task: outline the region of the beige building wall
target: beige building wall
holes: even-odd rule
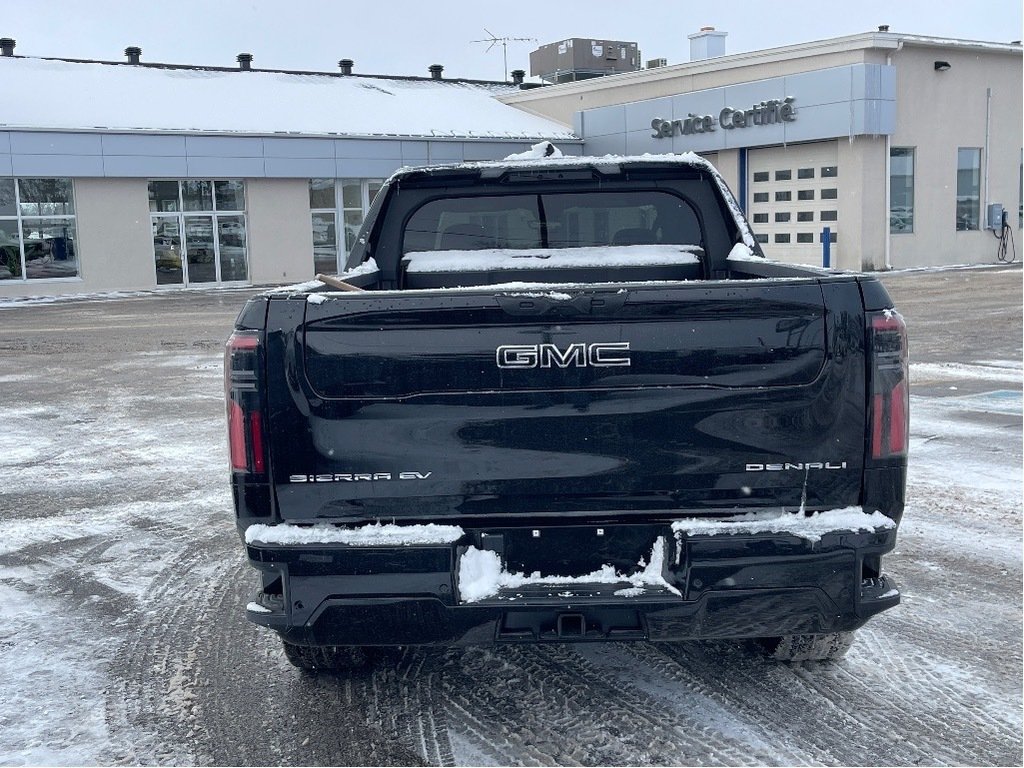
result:
[[[0,298],[44,295],[53,296],[99,292],[175,289],[181,285],[157,286],[156,279],[147,179],[75,178],[74,185],[80,278],[54,280],[0,280]],[[246,179],[249,281],[255,285],[306,281],[313,277],[312,237],[307,179]],[[203,283],[196,286],[211,287],[213,283]]]
[[[914,233],[891,235],[890,258],[893,268],[995,262],[996,239],[990,231],[956,231],[957,148],[982,148],[981,218],[985,220],[985,206],[992,201],[1004,204],[1019,248],[1022,240],[1019,220],[1022,131],[1022,73],[1019,56],[1012,67],[1006,54],[906,46],[893,56],[897,77],[898,114],[896,131],[891,138],[891,146],[915,148],[914,210]],[[936,59],[950,63],[949,71],[935,71]],[[986,152],[986,114],[988,118],[988,148]],[[988,171],[986,198],[986,154]]]
[[[840,250],[840,260],[833,266],[849,270],[880,270],[886,267],[886,242],[889,218],[885,191],[888,183],[886,158],[887,146],[884,138],[859,136],[846,140],[838,140],[838,165],[842,177],[840,181],[839,217],[843,225],[840,229],[845,247]]]
[[[154,258],[148,204],[148,188],[146,179],[118,179],[74,178],[75,218],[80,277],[50,280],[8,280],[0,282],[0,298],[42,295],[52,296],[98,292],[143,290],[155,288]]]
[[[309,183],[307,179],[247,179],[246,184],[247,192],[248,236],[250,280],[255,285],[305,281],[313,278],[313,248],[309,194]]]

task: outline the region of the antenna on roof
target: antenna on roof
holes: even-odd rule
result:
[[[502,37],[496,36],[484,27],[484,31],[489,37],[485,39],[469,41],[475,43],[490,43],[485,53],[490,52],[496,44],[501,44],[503,51],[503,57],[504,65],[503,78],[507,81],[509,77],[507,59],[507,46],[508,42],[536,42],[536,38]]]

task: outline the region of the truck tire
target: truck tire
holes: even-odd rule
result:
[[[778,661],[794,662],[835,660],[843,657],[852,645],[855,636],[853,632],[835,632],[837,633],[792,635],[772,638],[762,638],[757,641],[761,649],[768,657]]]
[[[340,646],[318,647],[302,646],[283,641],[283,645],[285,656],[292,665],[300,669],[311,672],[330,671],[344,671],[358,669],[366,665],[369,658],[362,648],[355,646]]]

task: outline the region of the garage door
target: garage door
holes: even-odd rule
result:
[[[795,263],[822,264],[822,234],[825,227],[830,227],[831,251],[831,265],[836,266],[840,242],[838,210],[840,170],[837,165],[837,142],[811,144],[750,150],[748,154],[748,209],[755,234],[769,258]]]

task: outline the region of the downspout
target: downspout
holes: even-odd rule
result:
[[[892,236],[890,218],[891,212],[891,135],[887,133],[885,143],[885,231],[884,266],[886,271],[892,270],[891,255],[891,240]],[[895,52],[887,53],[886,66],[892,66],[894,53],[899,53],[902,49],[904,44],[903,40],[899,38]]]
[[[979,218],[983,218],[983,221],[987,221],[986,208],[989,202],[989,156],[991,116],[992,92],[991,86],[986,89],[986,120],[985,125],[984,156],[984,195],[979,213]]]
[[[885,138],[885,214],[886,218],[885,229],[884,267],[887,272],[892,269],[891,258],[891,240],[892,236],[891,223],[891,135],[887,134]]]

